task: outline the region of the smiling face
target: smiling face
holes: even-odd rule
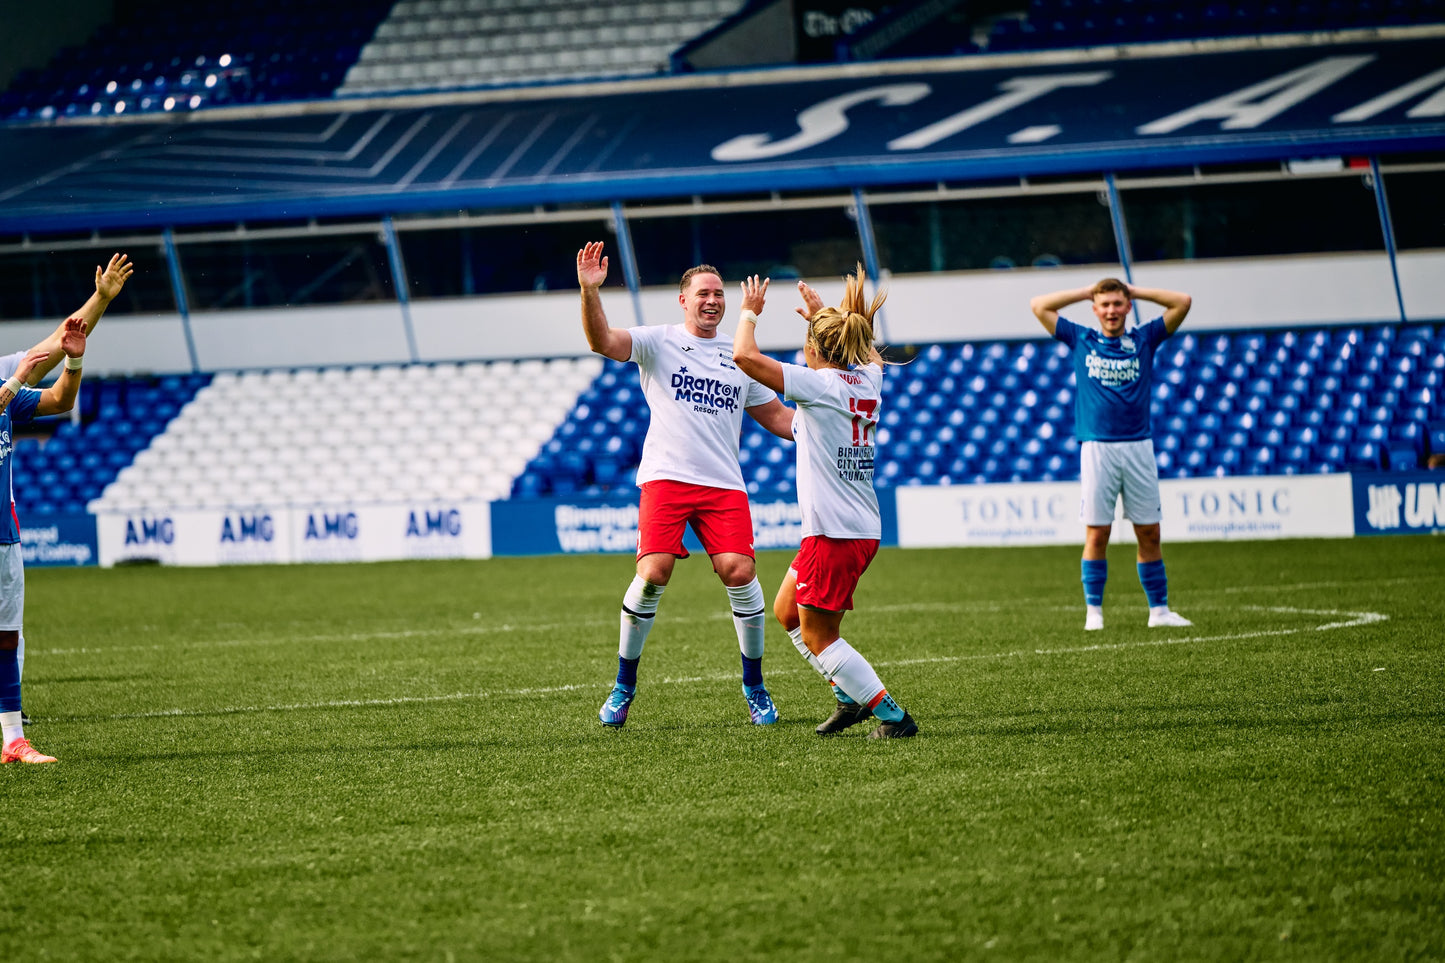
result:
[[[716,273],[700,272],[692,275],[686,287],[679,295],[679,300],[684,312],[684,326],[692,336],[703,338],[714,338],[725,313],[725,298],[722,279]]]
[[[1123,334],[1132,302],[1122,291],[1109,291],[1095,294],[1093,298],[1093,310],[1099,322],[1102,333],[1108,337],[1118,337]]]

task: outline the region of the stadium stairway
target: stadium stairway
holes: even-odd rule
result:
[[[606,77],[651,75],[668,72],[670,53],[742,9],[745,0],[631,0],[582,6],[560,0],[400,0],[347,73],[339,95]]]

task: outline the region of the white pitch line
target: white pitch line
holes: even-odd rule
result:
[[[874,664],[878,667],[887,668],[916,665],[1027,658],[1033,656],[1073,655],[1141,648],[1272,637],[1369,625],[1389,620],[1384,613],[1311,609],[1277,606],[1251,606],[1248,610],[1286,614],[1346,618],[1320,625],[1208,636],[1167,637],[1122,643],[1098,643],[1079,646],[883,661]],[[56,721],[93,722],[144,719],[185,718],[276,712],[312,711],[342,708],[363,708],[503,698],[530,697],[604,688],[608,683],[585,683],[532,688],[452,693],[447,694],[280,704],[267,706],[232,706],[201,710],[177,708],[93,717],[56,717]],[[664,677],[658,684],[689,684],[735,680],[735,674],[707,676]],[[803,668],[771,669],[769,675],[802,673]]]

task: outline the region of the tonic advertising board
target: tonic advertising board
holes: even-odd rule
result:
[[[1160,489],[1162,514],[1161,531],[1165,541],[1205,541],[1307,537],[1349,537],[1355,532],[1348,475],[1311,475],[1307,476],[1257,476],[1161,480]],[[1058,482],[897,488],[898,544],[907,547],[1070,544],[1083,541],[1084,527],[1079,517],[1080,489],[1079,482]],[[1119,531],[1118,537],[1131,537],[1127,531]]]

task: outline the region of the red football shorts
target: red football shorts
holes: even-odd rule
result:
[[[709,487],[668,480],[654,480],[641,485],[637,557],[653,553],[666,553],[685,559],[689,554],[683,543],[685,527],[690,524],[708,555],[735,553],[754,557],[752,524],[747,494],[742,491]]]
[[[861,576],[877,553],[879,541],[875,539],[836,539],[826,536],[808,536],[802,539],[800,550],[790,567],[796,575],[796,602],[809,607],[832,612],[850,611],[853,607],[853,593]]]

